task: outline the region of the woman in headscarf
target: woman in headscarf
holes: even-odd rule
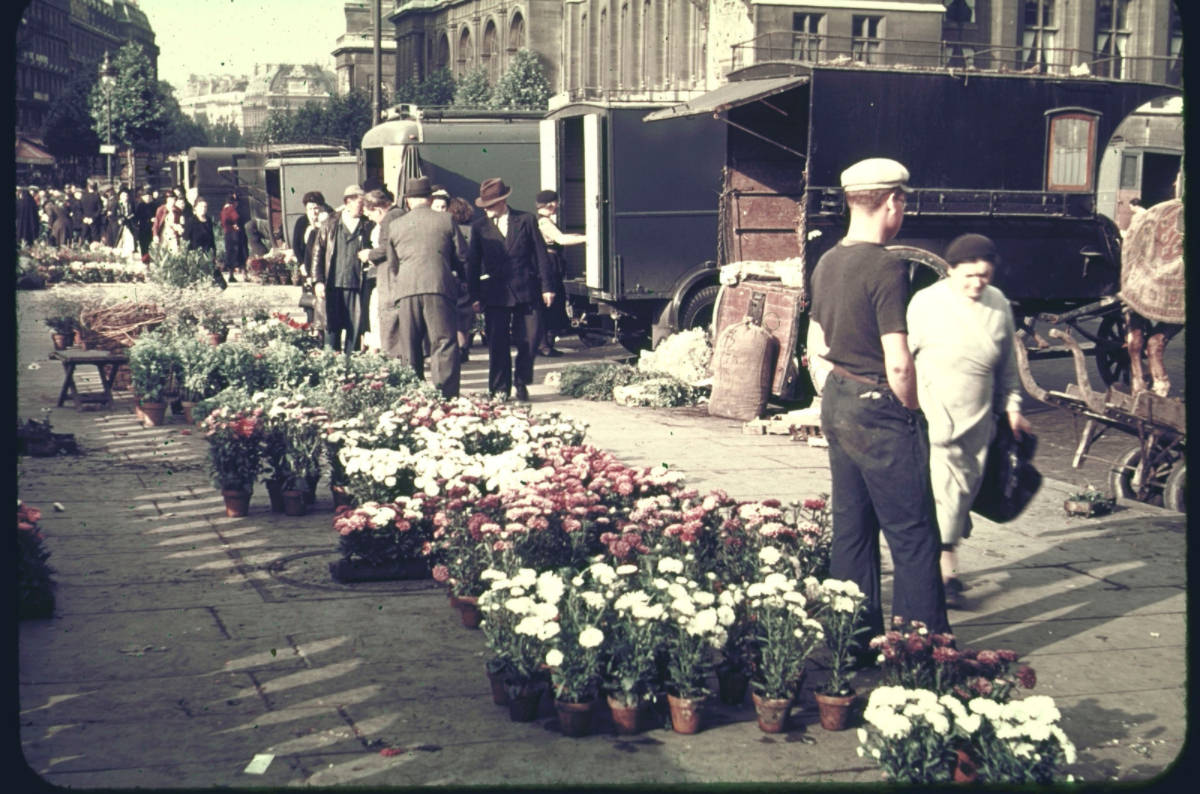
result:
[[[944,258],[950,266],[948,277],[914,294],[907,310],[908,342],[914,356],[919,401],[928,425],[930,448],[930,477],[942,543],[941,570],[949,603],[957,602],[964,587],[957,576],[957,547],[970,531],[969,511],[981,484],[989,446],[997,427],[995,414],[1003,413],[1014,437],[1033,430],[1021,412],[1022,393],[1014,356],[1014,323],[1010,304],[1002,292],[990,284],[998,258],[993,241],[979,234],[966,234],[951,241]]]

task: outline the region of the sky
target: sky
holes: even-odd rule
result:
[[[160,52],[158,66],[159,78],[169,82],[181,93],[190,74],[252,74],[254,63],[318,63],[333,71],[332,53],[338,36],[345,32],[344,0],[137,0],[137,4],[147,16],[154,31]]]

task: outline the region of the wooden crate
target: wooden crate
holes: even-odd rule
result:
[[[809,388],[808,378],[799,365],[799,355],[803,345],[800,335],[807,326],[802,322],[806,309],[803,290],[799,287],[788,287],[777,281],[762,281],[746,279],[735,285],[722,285],[714,310],[714,340],[728,326],[740,322],[748,315],[768,331],[780,343],[770,393],[783,399],[796,399],[803,389]]]

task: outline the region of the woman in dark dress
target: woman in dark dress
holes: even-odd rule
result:
[[[202,197],[198,197],[196,201],[191,215],[186,222],[182,236],[182,240],[189,251],[205,251],[213,267],[213,276],[214,284],[222,289],[226,288],[227,284],[220,270],[215,261],[215,231],[213,219],[207,215],[207,201]]]

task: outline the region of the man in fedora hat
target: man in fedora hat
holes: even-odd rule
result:
[[[506,200],[512,190],[499,177],[483,180],[475,204],[485,212],[472,222],[467,267],[469,289],[475,311],[483,310],[489,353],[489,390],[493,396],[508,399],[512,387],[518,400],[528,401],[528,386],[533,380],[533,362],[540,335],[541,305],[550,306],[554,298],[554,276],[550,259],[533,215],[508,208]],[[514,367],[510,352],[511,344],[518,348]]]
[[[370,247],[371,221],[362,215],[363,192],[358,185],[349,185],[343,192],[343,206],[329,218],[314,240],[314,291],[316,300],[325,306],[325,340],[327,347],[336,350],[341,349],[348,355],[358,350],[365,324],[365,307],[363,297],[364,277],[359,252]]]
[[[427,346],[432,381],[446,398],[458,396],[460,381],[460,360],[458,351],[456,302],[459,289],[457,272],[461,272],[466,254],[466,245],[451,215],[430,208],[431,187],[427,177],[407,180],[404,199],[408,212],[393,216],[381,241],[387,258],[378,268],[378,284],[381,346],[385,353],[399,357],[423,377]],[[368,204],[376,203],[378,199],[368,198]]]
[[[926,427],[918,402],[914,366],[907,340],[906,310],[910,291],[906,264],[884,246],[900,231],[904,214],[909,173],[902,164],[887,158],[873,158],[851,165],[840,176],[851,220],[845,237],[821,257],[813,273],[808,340],[809,365],[821,394],[821,425],[829,447],[833,533],[830,576],[855,582],[866,596],[866,621],[872,637],[884,631],[880,589],[879,535],[881,530],[892,553],[894,572],[892,615],[924,622],[930,632],[950,632],[939,564],[940,540],[933,516]]]

